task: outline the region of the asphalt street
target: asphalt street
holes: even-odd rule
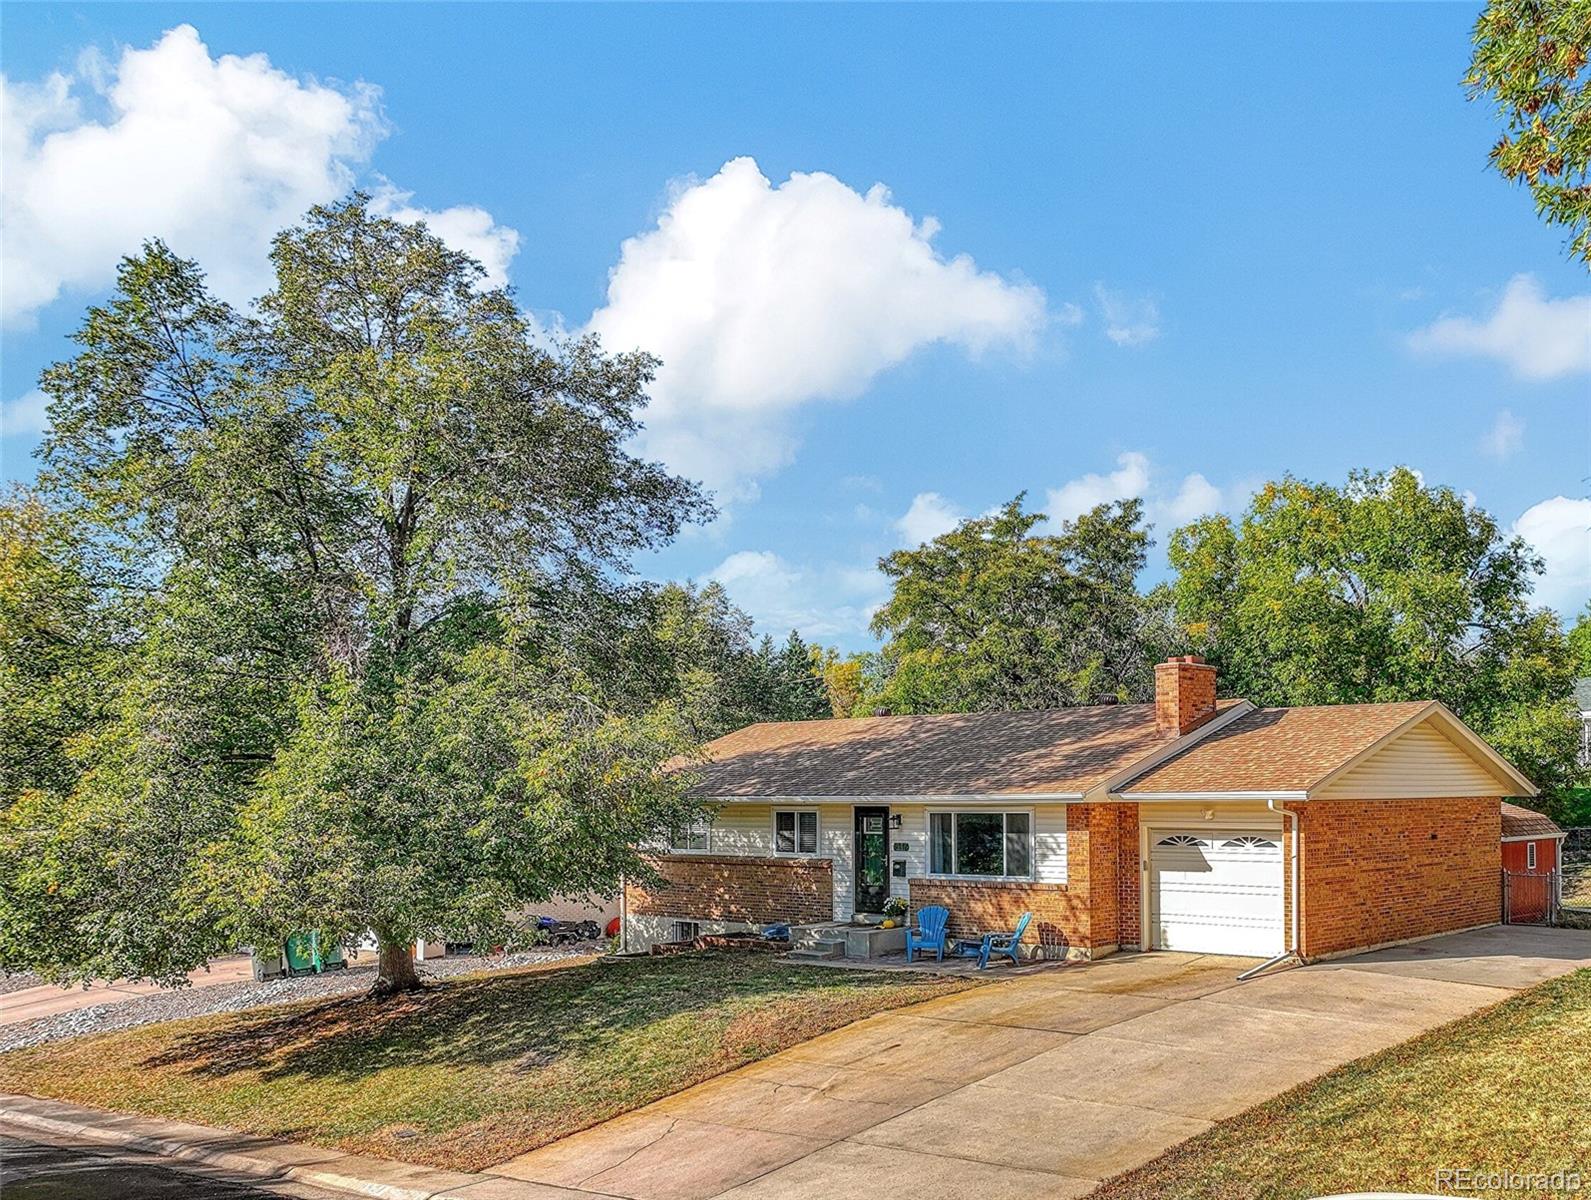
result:
[[[0,1124],[0,1194],[7,1200],[265,1200],[347,1200],[346,1195],[290,1182],[273,1182],[183,1161]]]

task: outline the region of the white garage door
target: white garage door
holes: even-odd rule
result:
[[[1150,918],[1155,949],[1264,957],[1280,953],[1284,950],[1283,863],[1280,834],[1213,830],[1181,831],[1150,830]]]

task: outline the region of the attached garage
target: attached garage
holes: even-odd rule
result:
[[[1148,836],[1147,895],[1151,949],[1269,958],[1285,950],[1283,845],[1281,836],[1247,829],[1152,829]]]

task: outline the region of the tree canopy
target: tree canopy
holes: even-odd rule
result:
[[[893,594],[874,616],[873,631],[889,638],[882,651],[883,678],[862,703],[862,709],[904,713],[1060,707],[1093,702],[1102,697],[1141,697],[1152,689],[1151,663],[1140,635],[1143,616],[1135,583],[1149,543],[1138,499],[1103,505],[1048,532],[1039,532],[1044,513],[1025,511],[1020,495],[994,514],[969,520],[920,548],[896,551],[879,562],[893,584]]]
[[[1474,55],[1465,81],[1472,97],[1486,96],[1493,101],[1506,129],[1491,151],[1490,161],[1504,178],[1529,186],[1543,221],[1567,228],[1571,253],[1591,264],[1591,97],[1591,6],[1583,0],[1490,0],[1474,26]]]
[[[1567,636],[1574,660],[1576,673],[1581,678],[1591,678],[1591,602],[1587,602]]]
[[[1530,587],[1542,563],[1521,539],[1505,534],[1489,514],[1446,487],[1427,487],[1402,467],[1386,473],[1354,472],[1342,488],[1286,477],[1256,492],[1240,521],[1215,515],[1176,531],[1169,547],[1175,577],[1165,592],[1188,647],[1218,663],[1224,691],[1267,705],[1299,705],[1434,699],[1443,701],[1549,791],[1572,783],[1576,731],[1567,699],[1575,670],[1557,615],[1530,603]]]
[[[62,974],[181,975],[227,941],[270,940],[305,925],[345,936],[372,928],[383,946],[383,983],[414,984],[404,947],[427,929],[500,926],[505,910],[560,890],[611,889],[647,842],[688,808],[658,765],[692,743],[674,697],[626,708],[605,698],[577,653],[579,614],[608,604],[633,553],[661,544],[711,510],[697,487],[627,453],[656,363],[641,352],[607,356],[592,338],[545,343],[505,291],[484,288],[482,269],[423,228],[374,216],[361,196],[313,212],[274,241],[275,286],[247,316],[211,298],[199,267],[154,241],[122,265],[114,298],[88,311],[75,357],[44,372],[52,422],[40,479],[52,502],[88,530],[81,544],[138,581],[143,595],[106,701],[107,715],[76,738],[71,779],[37,780],[11,793],[0,848],[8,870],[3,961]],[[10,637],[50,623],[24,586]]]

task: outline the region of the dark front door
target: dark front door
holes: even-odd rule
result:
[[[888,839],[889,809],[885,807],[856,807],[854,811],[855,829],[855,908],[857,912],[881,913],[890,896]]]

